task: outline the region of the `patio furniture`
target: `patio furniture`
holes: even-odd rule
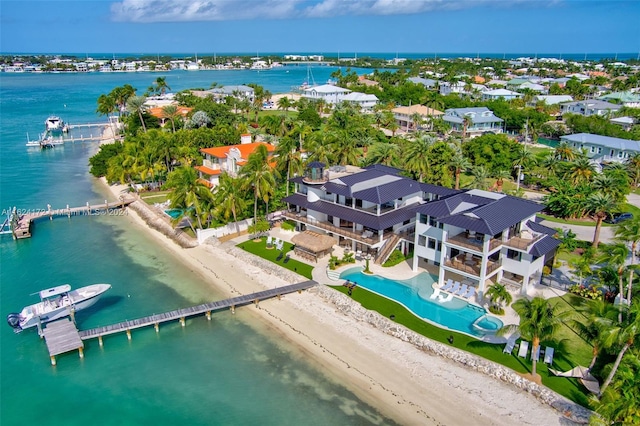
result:
[[[553,347],[548,347],[548,345],[545,349],[544,363],[551,365],[553,361],[554,349]]]
[[[529,343],[530,342],[522,340],[520,345],[518,353],[518,356],[526,359],[528,351],[529,345]]]

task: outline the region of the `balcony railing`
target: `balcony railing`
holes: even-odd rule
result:
[[[457,235],[448,237],[446,242],[460,246],[479,252],[483,252],[483,240],[472,237],[467,237],[467,233],[462,233]],[[492,238],[489,244],[489,251],[491,251],[502,244],[502,241],[498,239]]]
[[[532,247],[530,246],[540,240],[546,234],[539,234],[537,235],[532,235],[532,238],[522,238],[522,236],[515,236],[504,242],[504,246],[505,245],[509,247],[514,248],[525,251]]]
[[[453,258],[445,260],[445,266],[447,266],[460,271],[477,276],[479,277],[481,272],[481,265],[479,260],[475,259],[465,259],[465,255],[460,255]],[[501,266],[499,262],[487,260],[486,275],[487,277]]]
[[[349,229],[341,228],[327,222],[322,222],[311,219],[302,214],[293,212],[285,212],[284,216],[293,220],[326,230],[333,233],[352,239],[370,246],[376,244],[379,240],[367,236],[363,236],[363,232],[357,233]],[[388,233],[383,236],[383,239],[388,239],[394,234]]]

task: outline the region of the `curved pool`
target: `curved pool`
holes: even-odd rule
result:
[[[446,302],[429,299],[434,292],[432,285],[438,279],[427,272],[422,273],[411,279],[399,281],[362,273],[360,266],[343,271],[339,278],[350,281],[372,292],[400,303],[415,315],[440,327],[467,334],[477,338],[481,338],[489,334],[493,334],[504,325],[499,319],[488,315],[484,308],[469,303],[462,299],[455,297],[450,301]]]

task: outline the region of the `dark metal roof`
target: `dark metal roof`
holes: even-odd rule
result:
[[[403,197],[418,192],[422,190],[418,182],[395,174],[390,174],[384,171],[376,169],[371,169],[330,180],[322,186],[326,191],[347,197],[359,199],[377,204],[383,204]],[[366,184],[369,180],[370,184]]]
[[[533,247],[528,252],[534,256],[540,257],[545,255],[555,249],[561,242],[561,241],[548,235],[547,235],[533,245]]]
[[[403,170],[393,167],[381,164],[372,164],[363,168],[366,170],[378,170],[384,172],[388,174],[399,175],[403,172]]]
[[[447,196],[457,194],[462,192],[461,190],[457,190],[440,186],[427,183],[419,183],[421,187],[423,192],[435,194],[441,196]]]
[[[283,199],[283,201],[297,206],[329,215],[353,222],[375,230],[382,230],[401,223],[415,217],[417,205],[414,205],[393,210],[379,216],[359,210],[357,210],[344,206],[324,201],[309,202],[305,196],[301,194],[293,194]]]
[[[309,163],[307,166],[307,168],[323,168],[325,167],[325,163],[319,162],[320,161],[316,161]]]
[[[527,225],[532,231],[546,234],[552,236],[557,234],[558,232],[557,230],[543,225],[537,222],[531,221],[527,221]]]
[[[453,195],[444,199],[424,204],[417,208],[418,212],[435,217],[438,221],[447,224],[489,235],[495,235],[528,217],[542,210],[544,206],[534,202],[511,196],[505,196],[498,199],[494,199],[472,194],[466,192],[461,194]]]

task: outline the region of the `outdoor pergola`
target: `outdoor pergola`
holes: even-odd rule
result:
[[[327,254],[331,253],[333,246],[337,241],[332,237],[307,230],[296,235],[290,240],[295,244],[294,253],[301,256],[301,257],[316,261]]]

